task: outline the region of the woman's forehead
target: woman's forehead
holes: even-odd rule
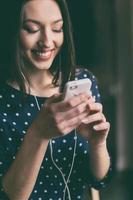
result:
[[[61,11],[56,1],[52,0],[32,0],[30,1],[29,1],[24,5],[23,10],[23,18],[26,19],[33,19],[45,22],[45,20],[48,20],[52,22],[63,18],[62,17]]]

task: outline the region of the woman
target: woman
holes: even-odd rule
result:
[[[14,36],[13,39],[9,39],[10,44],[9,59],[4,60],[2,64],[6,70],[2,75],[0,94],[0,170],[1,186],[0,199],[21,200],[39,200],[48,199],[50,200],[81,199],[85,189],[92,186],[98,189],[105,187],[106,182],[108,182],[110,170],[109,171],[110,161],[106,145],[106,140],[109,130],[109,125],[103,113],[95,77],[86,70],[75,70],[75,61],[73,40],[71,30],[71,25],[67,7],[65,0],[26,0],[22,2],[16,2],[17,12],[14,16],[14,20],[18,19],[18,24],[13,21],[15,29],[12,32]],[[81,94],[64,102],[62,93],[65,83],[70,80],[85,78],[87,77],[92,80],[91,95],[87,93]]]

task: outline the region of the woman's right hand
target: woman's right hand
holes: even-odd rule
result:
[[[62,95],[55,95],[49,98],[44,104],[37,116],[37,117],[32,124],[30,128],[40,137],[48,140],[54,137],[56,137],[70,133],[73,129],[77,128],[81,123],[82,119],[86,117],[88,113],[86,109],[87,102],[89,97],[89,95],[84,93],[74,97],[66,101],[62,101]]]

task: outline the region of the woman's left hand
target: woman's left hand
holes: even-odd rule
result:
[[[110,127],[110,123],[106,121],[106,119],[103,113],[103,111],[102,104],[98,103],[96,103],[93,97],[90,97],[88,100],[87,108],[85,109],[88,109],[88,115],[82,122],[78,128],[77,128],[79,133],[89,141],[90,145],[101,145],[105,143],[107,138]]]

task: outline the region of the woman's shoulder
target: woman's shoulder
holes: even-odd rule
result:
[[[10,93],[12,89],[11,88],[8,84],[4,82],[0,82],[0,94],[5,96],[9,93]]]
[[[22,96],[20,91],[17,90],[6,83],[0,82],[0,109],[1,107],[7,105],[5,106],[10,107],[10,104],[14,104],[15,102],[19,102],[21,100],[21,96]]]
[[[75,77],[76,79],[89,78],[90,80],[94,80],[97,81],[97,79],[93,73],[86,67],[78,67],[80,66],[76,67],[75,73]]]
[[[18,89],[17,89],[9,84],[10,83],[0,82],[0,94],[4,94],[2,95],[7,96],[13,94],[16,96],[20,95],[22,92]]]
[[[7,88],[5,83],[1,82],[0,83],[0,95],[7,93]]]

